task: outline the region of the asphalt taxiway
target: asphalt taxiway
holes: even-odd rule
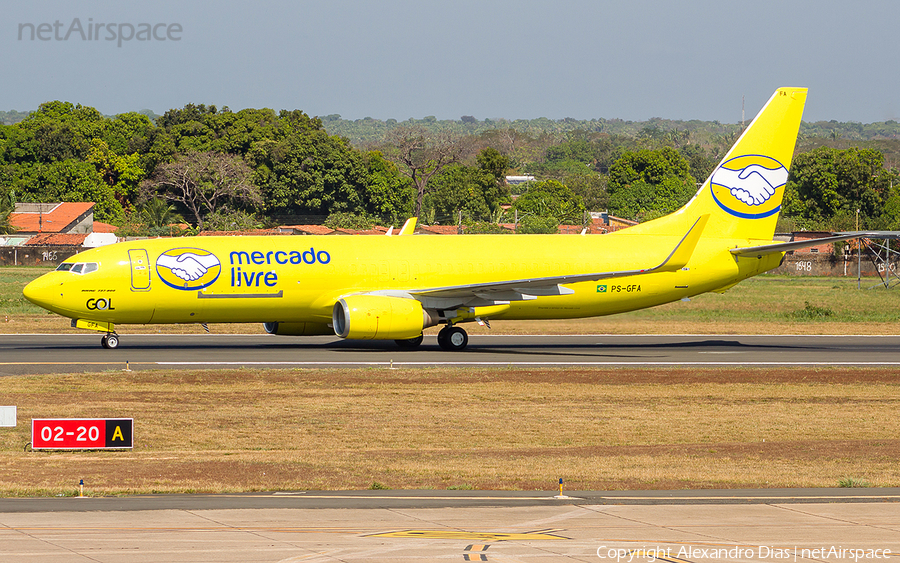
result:
[[[0,335],[0,374],[66,373],[128,368],[132,369],[273,367],[280,368],[346,366],[426,366],[430,365],[483,366],[678,366],[900,366],[900,336],[815,336],[673,335],[657,336],[635,335],[517,336],[476,335],[470,338],[469,346],[463,352],[445,352],[438,347],[434,336],[427,336],[422,346],[415,350],[400,349],[393,341],[344,341],[334,337],[281,337],[269,335],[161,335],[145,334],[123,335],[118,349],[107,350],[100,347],[99,336],[90,334],[68,335]]]
[[[209,496],[176,496],[87,499],[0,499],[0,560],[22,562],[263,562],[501,561],[514,562],[576,561],[697,563],[709,561],[786,562],[792,561],[885,562],[900,554],[900,489],[854,491],[818,490],[727,491],[570,492],[567,499],[554,499],[551,493],[534,493],[413,491],[307,492]]]

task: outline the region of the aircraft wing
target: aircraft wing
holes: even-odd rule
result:
[[[764,255],[774,254],[830,243],[866,237],[874,237],[877,233],[867,232],[855,232],[851,233],[845,233],[835,236],[816,239],[793,242],[768,244],[759,246],[729,249],[732,254],[739,257],[760,257]]]
[[[423,302],[426,307],[447,308],[458,305],[478,306],[482,304],[533,299],[540,296],[564,295],[574,293],[572,289],[562,286],[567,284],[641,275],[660,272],[672,272],[682,269],[688,262],[695,248],[710,215],[701,215],[668,256],[659,264],[648,268],[545,277],[423,289],[408,291],[409,295]]]

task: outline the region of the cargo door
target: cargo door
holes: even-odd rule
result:
[[[151,278],[149,261],[147,251],[143,249],[133,249],[128,251],[131,267],[131,287],[133,291],[149,291]]]

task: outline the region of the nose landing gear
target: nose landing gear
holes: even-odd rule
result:
[[[119,338],[117,334],[113,333],[105,334],[101,339],[101,344],[103,348],[108,349],[114,349],[118,347],[119,343]]]

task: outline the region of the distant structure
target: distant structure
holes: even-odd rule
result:
[[[17,203],[14,212],[10,214],[10,223],[17,228],[17,236],[34,235],[48,233],[76,234],[88,234],[93,232],[93,209],[96,204],[89,202],[77,202],[75,203]]]
[[[595,234],[603,234],[613,232],[633,226],[638,224],[638,222],[625,219],[610,215],[607,211],[602,212],[590,212],[591,220],[591,232]]]
[[[532,176],[506,176],[505,179],[508,185],[517,185],[522,183],[534,181],[536,177]]]
[[[82,250],[114,243],[119,240],[113,232],[113,226],[98,222],[96,232],[93,216],[94,202],[72,202],[70,203],[17,203],[15,209],[10,215],[10,222],[17,230],[13,234],[0,236],[0,265],[36,265],[44,263],[57,263]]]

